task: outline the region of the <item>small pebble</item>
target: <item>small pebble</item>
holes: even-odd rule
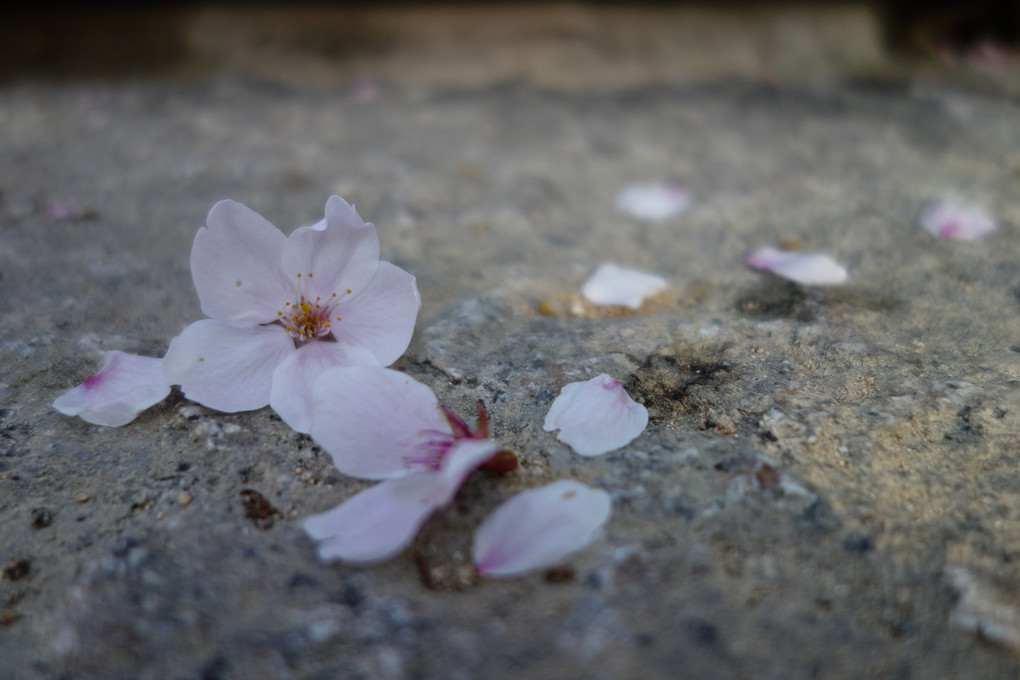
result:
[[[90,500],[90,496],[83,494],[82,494],[77,497],[77,502],[81,503],[85,503],[89,501]]]
[[[53,518],[52,513],[48,508],[43,507],[33,508],[31,512],[32,524],[33,528],[40,529],[50,526]]]
[[[191,503],[192,499],[190,495],[186,493],[181,493],[178,498],[178,503],[182,506],[186,506]]]

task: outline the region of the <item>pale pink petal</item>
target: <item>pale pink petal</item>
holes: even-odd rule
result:
[[[226,412],[246,411],[263,407],[269,403],[273,372],[280,363],[295,351],[293,339],[279,326],[256,326],[248,328],[236,328],[214,319],[205,319],[193,323],[171,342],[166,356],[163,361],[163,369],[170,383],[180,385],[186,397],[211,408]]]
[[[480,440],[461,440],[450,449],[439,471],[415,474],[385,481],[356,495],[333,510],[307,518],[303,525],[306,532],[319,543],[318,552],[322,559],[366,563],[382,561],[395,556],[408,545],[427,518],[436,510],[448,504],[469,474],[496,452],[497,448],[492,442]]]
[[[818,253],[804,253],[783,250],[772,247],[766,247],[754,252],[746,258],[746,262],[754,268],[768,271],[781,277],[806,285],[830,285],[842,283],[847,280],[848,276],[846,269],[826,254]]]
[[[451,430],[431,389],[402,373],[388,369],[365,367],[333,368],[322,373],[314,382],[312,416],[310,434],[332,457],[335,465],[342,473],[362,478],[379,479],[409,474],[407,459],[422,454],[416,448],[420,440],[420,433],[431,430],[449,434]]]
[[[437,487],[446,486],[437,473],[426,473],[385,481],[359,493],[332,510],[307,518],[303,524],[305,531],[318,542],[318,554],[323,561],[340,560],[357,563],[368,563],[384,561],[397,555],[411,542],[423,523],[437,508],[434,499]]]
[[[975,240],[995,231],[997,227],[993,218],[984,211],[979,208],[946,200],[930,203],[922,213],[919,219],[921,226],[932,235],[942,239],[955,240]]]
[[[514,576],[528,571],[554,566],[570,554],[588,544],[596,532],[608,519],[611,509],[610,496],[604,491],[590,488],[576,481],[561,480],[540,488],[521,492],[499,507],[480,524],[474,534],[473,559],[478,571],[484,575],[496,577]]]
[[[225,200],[214,205],[207,218],[207,226],[198,230],[191,253],[191,271],[203,312],[208,316],[238,327],[250,326],[275,320],[286,301],[294,302],[294,286],[284,275],[280,260],[286,240],[282,233],[257,213],[237,202]]]
[[[664,220],[682,213],[689,209],[691,205],[691,201],[686,191],[680,186],[661,183],[640,183],[627,186],[619,192],[615,200],[615,206],[618,211],[640,219],[649,220]]]
[[[624,306],[637,310],[647,298],[665,290],[667,283],[662,277],[633,269],[622,268],[611,263],[601,265],[582,286],[582,293],[587,300],[598,305]]]
[[[98,372],[56,399],[52,406],[65,415],[78,416],[93,424],[117,427],[130,422],[142,411],[164,399],[170,393],[170,384],[164,375],[160,359],[127,354],[119,351],[106,352],[104,365]]]
[[[571,383],[563,387],[560,394],[554,401],[545,419],[544,426],[545,431],[561,430],[556,437],[584,456],[600,455],[624,446],[640,435],[647,425],[648,415],[646,408],[632,400],[619,382],[604,373],[588,381]]]
[[[272,376],[272,387],[268,403],[288,425],[299,432],[308,433],[311,427],[313,404],[313,386],[317,378],[324,372],[337,366],[358,365],[378,365],[375,357],[370,351],[341,342],[312,340],[305,343],[279,363]]]
[[[376,273],[379,262],[379,242],[373,224],[363,222],[354,209],[338,196],[331,196],[326,205],[324,223],[298,229],[287,239],[283,255],[283,269],[288,279],[298,286],[306,300],[313,301],[318,297],[325,301],[335,294],[341,299],[348,295],[360,295]]]
[[[335,309],[335,316],[341,317],[341,321],[333,324],[333,332],[340,342],[350,343],[367,349],[373,353],[382,366],[389,365],[402,355],[410,342],[420,304],[420,297],[416,287],[415,278],[400,268],[388,262],[380,262],[376,274],[366,287],[358,293],[343,299]]]

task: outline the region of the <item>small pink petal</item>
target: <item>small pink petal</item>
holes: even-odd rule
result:
[[[78,416],[93,424],[117,427],[130,422],[142,411],[164,399],[170,393],[170,385],[163,372],[160,359],[127,354],[119,351],[106,352],[106,360],[100,371],[56,399],[52,406],[65,415]]]
[[[633,269],[622,268],[611,263],[601,265],[582,286],[582,293],[587,300],[598,305],[625,306],[635,310],[641,307],[645,299],[666,289],[668,283],[662,277]]]
[[[684,189],[676,185],[657,183],[641,183],[628,185],[619,192],[615,200],[615,206],[618,211],[643,220],[662,220],[667,219],[687,211],[691,205],[690,197]]]
[[[311,427],[313,406],[313,385],[321,373],[336,366],[363,365],[369,366],[378,365],[376,358],[370,351],[344,343],[313,340],[304,343],[280,362],[273,373],[269,404],[285,423],[298,432],[308,433]]]
[[[381,479],[409,474],[407,459],[415,456],[420,432],[431,430],[447,433],[451,430],[431,389],[400,372],[376,367],[342,367],[324,371],[314,384],[310,434],[332,457],[335,465],[343,474],[370,479]]]
[[[388,262],[380,262],[376,274],[368,284],[356,294],[344,299],[337,306],[334,313],[343,319],[334,325],[334,334],[340,342],[352,344],[366,349],[374,354],[379,364],[386,366],[392,363],[404,353],[410,341],[421,302],[414,277],[398,267]]]
[[[333,196],[327,201],[324,222],[295,230],[287,240],[282,255],[282,268],[288,280],[299,286],[306,300],[312,301],[319,297],[327,301],[334,293],[342,299],[349,288],[353,295],[359,295],[375,275],[379,264],[379,242],[374,225],[364,222],[353,208],[338,196]]]
[[[319,542],[318,553],[322,559],[364,563],[384,561],[398,554],[412,541],[417,532],[430,515],[450,502],[468,475],[497,451],[495,444],[487,440],[461,440],[450,449],[439,471],[415,474],[385,481],[356,495],[333,510],[309,517],[304,523],[305,532]]]
[[[632,400],[619,382],[604,373],[588,381],[571,383],[563,387],[560,394],[554,401],[545,419],[544,431],[560,430],[557,439],[567,444],[582,456],[596,456],[621,448],[640,435],[647,425],[648,413],[645,407]]]
[[[942,239],[955,240],[974,240],[994,232],[997,228],[994,220],[991,216],[981,209],[947,200],[941,200],[929,204],[922,212],[919,219],[921,226],[932,235]]]
[[[191,252],[191,271],[203,312],[208,316],[239,327],[275,321],[285,302],[293,302],[295,286],[284,274],[280,259],[287,239],[280,231],[256,212],[237,202],[226,200],[214,205],[207,218],[207,226],[198,230]]]
[[[611,505],[609,495],[604,491],[590,488],[576,481],[561,480],[540,488],[526,491],[516,495],[498,508],[479,525],[474,534],[473,559],[479,573],[494,577],[514,576],[528,571],[554,566],[572,553],[588,544],[598,528],[604,524],[610,515]]]
[[[746,258],[746,262],[753,268],[764,270],[804,285],[830,285],[842,283],[847,280],[848,276],[846,269],[826,254],[818,253],[803,253],[783,250],[772,247],[766,247],[754,252]]]
[[[269,404],[273,372],[280,363],[295,351],[293,339],[280,326],[257,326],[246,328],[237,328],[214,319],[205,319],[193,323],[171,342],[163,362],[163,370],[170,383],[180,385],[186,397],[211,408],[226,412],[253,410]]]

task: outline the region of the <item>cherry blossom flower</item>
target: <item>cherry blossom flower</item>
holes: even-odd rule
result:
[[[376,367],[337,367],[324,372],[314,383],[311,435],[331,456],[337,469],[347,475],[370,479],[387,479],[421,472],[438,470],[454,445],[463,440],[488,441],[488,416],[480,404],[478,426],[473,430],[451,410],[440,405],[431,389],[400,372]],[[513,455],[505,451],[486,469],[501,470],[512,469]]]
[[[634,310],[639,309],[646,299],[666,289],[667,283],[662,277],[633,269],[622,268],[612,263],[605,263],[600,266],[582,286],[582,293],[585,298],[594,304],[608,306],[625,306]]]
[[[557,439],[567,444],[582,456],[596,456],[621,448],[641,434],[648,422],[648,413],[645,407],[631,399],[620,383],[605,373],[590,380],[571,383],[563,387],[559,395],[554,401],[545,419],[544,431],[560,430]]]
[[[570,554],[585,546],[610,516],[611,506],[609,495],[604,491],[590,488],[576,481],[561,480],[543,487],[521,492],[499,507],[482,522],[475,531],[473,545],[473,559],[477,570],[484,575],[494,577],[514,576],[524,572],[554,566]]]
[[[163,372],[160,359],[128,354],[117,350],[105,353],[105,362],[100,371],[56,399],[53,404],[54,408],[65,415],[78,416],[90,423],[115,427],[129,423],[142,411],[163,400],[170,393],[170,385]]]
[[[746,258],[746,262],[752,267],[770,272],[779,276],[804,285],[830,285],[842,283],[848,279],[847,270],[825,253],[803,253],[783,250],[772,247],[765,247],[754,252]]]
[[[686,191],[680,186],[655,182],[633,184],[626,186],[617,194],[614,204],[617,210],[636,218],[650,221],[663,220],[673,217],[686,211],[691,207],[691,201]]]
[[[219,201],[209,213],[206,227],[199,230],[191,252],[192,274],[203,312],[210,317],[193,323],[172,341],[162,366],[171,384],[180,384],[186,397],[220,411],[233,412],[257,409],[269,404],[293,429],[307,433],[311,423],[313,380],[327,368],[340,365],[389,365],[404,352],[410,340],[420,302],[414,277],[392,264],[379,261],[379,244],[374,225],[364,222],[345,200],[333,195],[326,204],[324,219],[312,226],[300,228],[287,237],[257,213],[234,201]]]
[[[932,235],[942,239],[953,240],[974,240],[985,236],[995,231],[997,227],[993,218],[981,209],[947,200],[941,200],[929,204],[922,212],[919,219],[921,226]]]
[[[331,510],[308,517],[303,523],[306,533],[318,543],[318,554],[324,561],[338,560],[364,564],[384,561],[397,555],[410,543],[429,516],[450,502],[468,476],[497,452],[498,447],[491,441],[482,439],[461,439],[450,446],[439,461],[436,469],[386,480],[357,494]]]

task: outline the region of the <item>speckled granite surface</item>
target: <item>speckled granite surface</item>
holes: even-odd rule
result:
[[[791,47],[730,64],[724,36],[762,36],[737,19],[706,44],[728,65],[720,73],[604,38],[607,25],[671,24],[655,14],[631,13],[616,21],[566,5],[479,54],[470,78],[447,67],[441,31],[326,60],[279,47],[301,43],[307,24],[209,14],[188,18],[194,62],[219,64],[178,75],[108,81],[16,79],[0,87],[0,563],[0,676],[15,678],[1009,678],[1020,674],[1020,476],[1020,115],[1009,78],[888,62],[867,39],[863,58],[835,33],[818,47],[783,39]],[[341,477],[313,441],[289,431],[269,410],[227,416],[189,403],[177,393],[122,429],[99,428],[54,412],[51,400],[98,368],[101,349],[156,355],[200,312],[188,269],[190,241],[214,201],[230,197],[250,205],[286,231],[318,219],[331,192],[347,197],[379,230],[384,256],[417,276],[423,302],[415,339],[397,368],[415,376],[466,417],[479,397],[489,406],[494,436],[519,454],[523,467],[509,476],[475,475],[402,557],[373,569],[320,564],[296,520],[336,504],[367,484]],[[559,571],[500,582],[478,580],[470,566],[470,531],[514,492],[564,476],[610,491],[615,513],[600,537]],[[624,450],[585,460],[541,430],[542,418],[562,384],[610,372],[652,412],[649,430]],[[813,291],[770,279],[742,264],[747,251],[779,241],[828,252],[849,266],[849,284]],[[579,285],[604,260],[660,273],[671,288],[637,312],[601,311],[580,300]],[[983,204],[1000,219],[998,233],[974,244],[937,241],[915,224],[924,202],[948,194]],[[681,181],[695,198],[689,213],[646,224],[613,211],[612,198],[626,183],[652,179]],[[244,489],[260,493],[275,511],[249,517]],[[250,25],[280,38],[263,51],[249,42]],[[209,26],[220,26],[230,59],[208,47]],[[56,219],[52,203],[82,211],[81,219]],[[592,75],[606,59],[621,67],[603,81]],[[849,64],[865,64],[882,78],[865,80]],[[555,64],[532,71],[497,65]],[[572,29],[555,41],[547,27]]]

